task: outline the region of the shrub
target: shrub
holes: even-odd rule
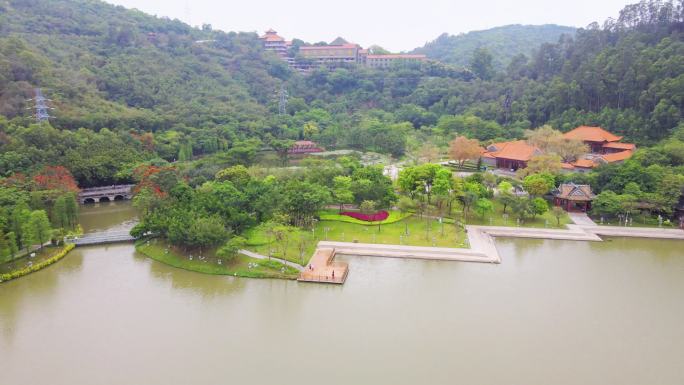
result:
[[[67,244],[63,249],[53,256],[39,263],[26,267],[22,269],[10,272],[11,273],[0,274],[0,282],[3,282],[18,278],[40,270],[52,264],[57,262],[66,256],[75,246],[74,244]]]
[[[360,220],[370,222],[383,221],[389,217],[389,213],[383,210],[372,214],[365,214],[358,212],[342,212],[341,215],[348,216]]]

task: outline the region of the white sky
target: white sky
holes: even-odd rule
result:
[[[421,46],[444,32],[455,34],[510,24],[556,24],[583,27],[594,21],[601,23],[608,17],[617,17],[624,6],[638,0],[422,0],[418,1],[378,0],[339,0],[334,2],[322,0],[231,0],[223,1],[201,0],[105,0],[111,3],[138,9],[150,14],[175,18],[196,26],[207,23],[218,29],[226,31],[256,31],[260,33],[272,27],[288,40],[295,37],[311,42],[330,41],[339,36],[366,47],[375,43],[393,51],[408,50]]]

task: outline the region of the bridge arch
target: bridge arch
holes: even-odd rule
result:
[[[96,187],[83,189],[79,194],[79,201],[84,204],[86,203],[105,202],[116,200],[127,200],[132,198],[134,185],[129,184],[127,185],[117,185]]]

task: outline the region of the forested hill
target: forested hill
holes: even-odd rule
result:
[[[205,28],[199,31],[177,20],[162,19],[94,0],[0,0],[0,114],[10,118],[25,114],[25,100],[32,97],[33,87],[42,87],[57,109],[53,125],[65,128],[133,127],[148,130],[157,130],[179,125],[198,126],[212,121],[237,125],[243,122],[256,120],[265,115],[264,107],[277,85],[269,73],[272,69],[255,34],[224,33]],[[275,62],[276,69],[282,63]]]
[[[240,33],[192,28],[178,21],[163,19],[93,0],[0,0],[0,178],[20,173],[33,175],[45,165],[62,165],[72,172],[81,187],[132,180],[132,169],[143,162],[201,159],[211,166],[190,176],[196,181],[212,178],[218,167],[254,163],[256,150],[268,146],[282,155],[293,140],[311,139],[330,149],[353,149],[386,153],[399,157],[416,151],[427,141],[443,147],[456,135],[464,135],[484,142],[522,137],[523,130],[548,124],[565,131],[580,125],[599,125],[641,146],[657,144],[669,138],[681,125],[684,112],[684,8],[681,1],[645,1],[625,8],[616,19],[577,30],[574,37],[540,45],[530,55],[517,54],[505,69],[499,69],[488,50],[480,50],[468,68],[431,61],[399,65],[383,70],[354,65],[333,70],[317,69],[306,76],[290,70],[281,59],[264,51],[256,33]],[[50,124],[35,125],[28,109],[34,87],[41,87],[55,108]],[[279,114],[275,91],[282,87],[290,94],[285,114]]]
[[[443,34],[436,39],[417,49],[412,52],[419,54],[426,54],[429,58],[452,64],[463,66],[468,66],[475,50],[485,48],[492,54],[495,67],[499,69],[504,69],[516,55],[522,54],[529,56],[543,43],[556,43],[562,35],[574,36],[577,28],[550,24],[545,25],[510,25],[456,35]]]

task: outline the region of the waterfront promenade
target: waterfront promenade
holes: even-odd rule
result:
[[[335,263],[334,258],[336,254],[397,258],[488,263],[502,263],[501,257],[494,242],[494,237],[545,239],[602,242],[601,236],[614,237],[633,237],[640,238],[684,240],[684,230],[674,229],[610,226],[598,226],[585,216],[572,217],[575,224],[567,225],[566,229],[529,228],[515,227],[485,226],[466,226],[467,238],[471,248],[456,248],[422,247],[398,245],[374,244],[322,241],[318,243],[318,247],[312,260],[317,269],[327,269]],[[313,281],[309,279],[302,279],[307,270],[300,275],[300,280]]]

